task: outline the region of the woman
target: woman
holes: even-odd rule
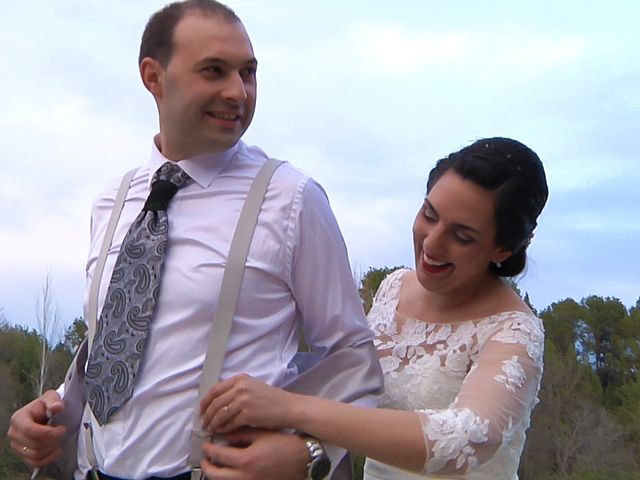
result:
[[[385,391],[379,409],[366,409],[314,397],[293,394],[265,385],[244,375],[222,381],[202,402],[203,421],[212,432],[223,433],[243,425],[271,428],[291,427],[368,457],[365,469],[365,479],[463,478],[474,479],[516,479],[518,464],[542,376],[543,324],[502,278],[517,275],[525,268],[526,251],[548,194],[544,170],[538,156],[525,145],[507,138],[483,139],[438,161],[427,181],[427,195],[413,225],[416,271],[397,270],[382,282],[368,316],[385,377]]]

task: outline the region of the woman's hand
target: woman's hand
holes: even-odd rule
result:
[[[295,399],[296,395],[275,387],[270,386],[245,374],[242,374],[220,382],[209,390],[200,403],[200,409],[203,427],[211,433],[226,433],[242,426],[250,426],[271,429],[278,429],[288,427],[294,428]]]

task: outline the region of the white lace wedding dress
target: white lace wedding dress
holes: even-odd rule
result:
[[[457,322],[432,324],[403,316],[396,311],[402,277],[408,270],[399,270],[389,275],[380,286],[368,318],[376,337],[374,341],[379,355],[385,379],[385,392],[379,407],[417,411],[421,419],[427,450],[427,458],[421,474],[414,474],[367,458],[365,468],[365,480],[470,479],[517,480],[517,470],[532,410],[538,401],[537,395],[541,381],[544,337],[542,323],[536,316],[518,311],[504,312],[484,318]]]

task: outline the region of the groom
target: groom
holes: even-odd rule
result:
[[[158,107],[160,131],[151,144],[151,159],[135,173],[101,279],[100,310],[124,236],[145,202],[153,174],[165,163],[177,163],[189,178],[168,205],[169,233],[160,291],[131,396],[106,420],[91,419],[98,479],[191,479],[188,462],[190,429],[197,402],[197,390],[230,240],[250,184],[268,157],[258,148],[247,146],[240,140],[252,120],[255,107],[257,62],[245,27],[231,9],[213,0],[189,0],[169,5],[151,16],[142,38],[139,60],[141,79]],[[222,371],[223,378],[244,372],[279,387],[373,407],[375,394],[382,390],[382,377],[351,272],[345,245],[322,187],[287,164],[274,174],[264,202],[249,255]],[[296,434],[256,430],[235,432],[216,457],[216,478],[320,480],[329,459],[334,471],[345,453]],[[32,466],[45,466],[58,454],[62,427],[47,427],[45,415],[65,408],[57,392],[50,391],[14,413],[8,433],[13,450]],[[114,182],[96,199],[92,213],[92,237],[87,268],[88,283],[94,280],[94,270],[116,191]],[[295,362],[299,325],[319,361],[307,371],[302,373]],[[84,478],[90,468],[87,452],[80,448],[78,480]]]

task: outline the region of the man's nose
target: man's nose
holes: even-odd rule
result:
[[[245,85],[244,81],[239,72],[235,72],[228,75],[225,85],[223,93],[225,99],[233,101],[240,104],[244,102],[247,98],[247,94]]]

